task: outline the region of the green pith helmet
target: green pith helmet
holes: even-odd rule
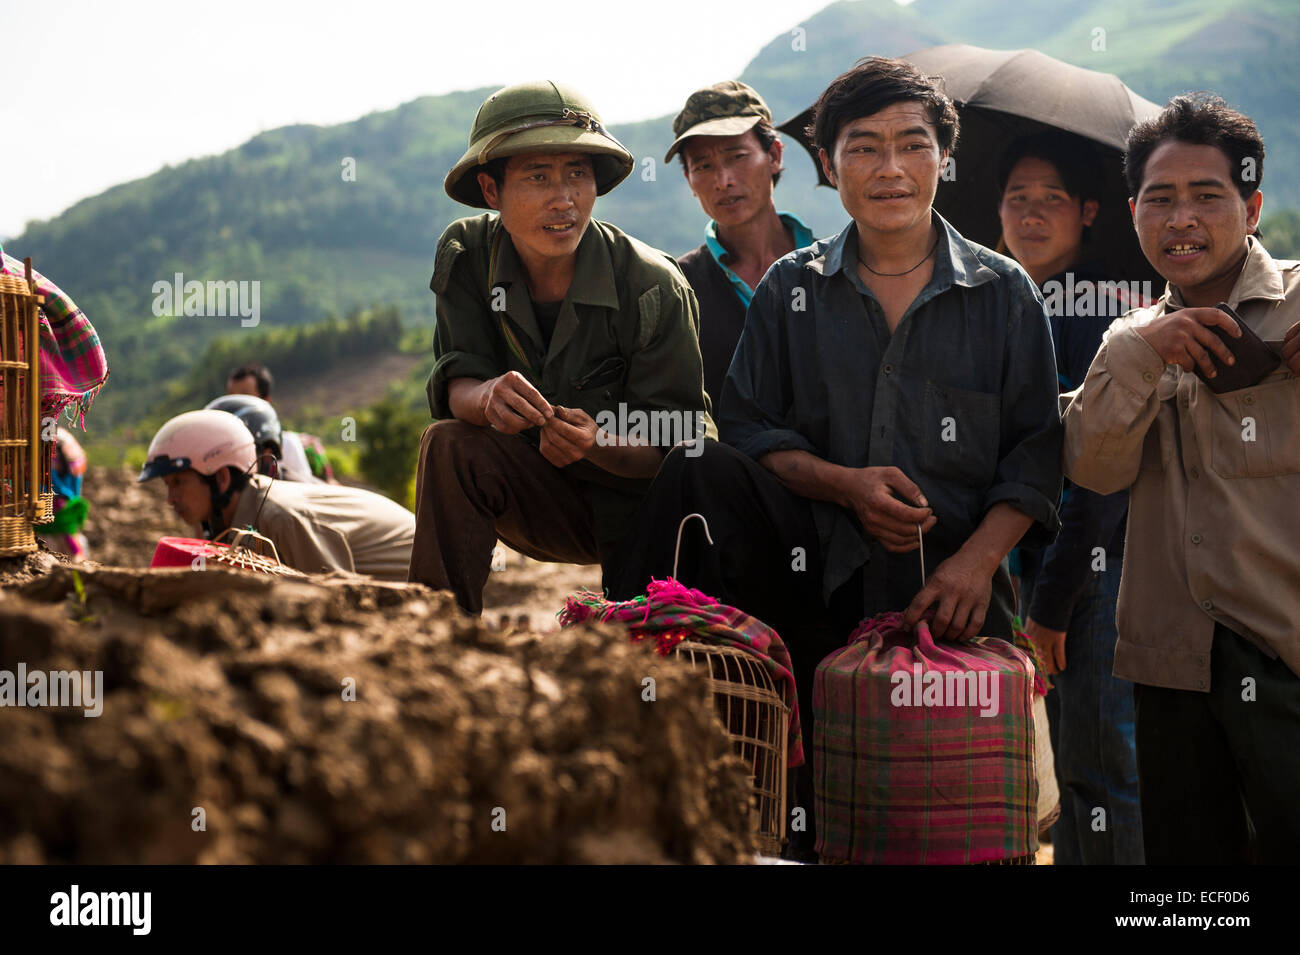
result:
[[[596,112],[585,98],[570,88],[546,80],[506,87],[490,96],[479,109],[470,134],[468,150],[447,175],[443,185],[447,194],[457,201],[479,208],[488,208],[475,175],[491,159],[533,152],[582,152],[592,154],[598,195],[604,195],[624,179],[634,168],[634,158],[603,126]]]

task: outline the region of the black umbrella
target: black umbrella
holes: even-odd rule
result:
[[[946,91],[960,110],[960,132],[952,171],[939,182],[934,205],[965,237],[994,248],[1000,239],[997,172],[1003,152],[1015,138],[1056,129],[1087,138],[1102,165],[1100,207],[1084,257],[1102,259],[1109,273],[1124,280],[1150,280],[1157,295],[1164,284],[1140,251],[1127,206],[1128,192],[1121,169],[1127,134],[1135,123],[1154,117],[1161,108],[1133,92],[1114,75],[1075,67],[1034,50],[1001,51],[956,44],[924,49],[903,57],[926,74],[942,76]],[[804,130],[811,118],[811,107],[777,128],[804,144],[815,160],[821,185],[829,185]]]

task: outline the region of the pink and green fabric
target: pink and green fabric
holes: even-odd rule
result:
[[[565,607],[556,615],[562,626],[571,626],[584,621],[617,623],[625,625],[633,642],[651,641],[659,654],[667,656],[684,638],[728,646],[754,655],[761,661],[791,712],[788,734],[788,766],[801,766],[804,758],[800,729],[796,690],[789,652],[777,632],[758,619],[672,579],[650,581],[646,595],[624,602],[606,601],[602,595],[586,590],[567,597]]]
[[[33,269],[32,276],[39,294],[45,297],[41,318],[41,364],[42,418],[59,416],[64,409],[71,405],[74,418],[84,427],[84,416],[107,379],[108,373],[106,358],[95,329],[74,302],[55,284]],[[4,252],[0,245],[3,274],[25,277],[24,263]]]
[[[1035,729],[1032,706],[1036,668],[1026,653],[1004,640],[980,637],[962,645],[934,640],[924,620],[911,632],[903,630],[901,613],[887,613],[861,623],[845,647],[829,655],[817,668],[814,686],[814,772],[819,854],[827,860],[865,864],[966,864],[1026,859],[1037,850],[1037,781],[1035,771]]]

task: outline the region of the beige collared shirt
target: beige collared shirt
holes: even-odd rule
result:
[[[1066,476],[1099,494],[1131,489],[1123,571],[1117,615],[1118,631],[1114,675],[1134,682],[1179,689],[1209,691],[1212,635],[1216,620],[1280,658],[1300,675],[1300,381],[1284,364],[1256,385],[1217,396],[1194,374],[1164,363],[1136,329],[1164,314],[1167,304],[1183,305],[1179,292],[1169,288],[1154,305],[1130,312],[1110,327],[1081,387],[1062,396]],[[1287,330],[1300,320],[1300,262],[1274,260],[1252,236],[1245,265],[1227,302],[1257,334],[1278,349]]]
[[[350,572],[403,583],[407,578],[415,526],[414,515],[387,497],[356,487],[277,480],[253,474],[248,487],[241,494],[230,525],[237,528],[252,526],[274,543],[281,562],[306,573]]]

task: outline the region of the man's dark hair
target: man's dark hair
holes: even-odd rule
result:
[[[772,145],[777,139],[777,130],[767,120],[760,120],[752,129],[763,153],[770,153]],[[678,149],[677,156],[683,169],[688,171],[685,149]],[[772,175],[772,185],[776,186],[785,170],[783,166]]]
[[[958,140],[959,118],[953,102],[941,89],[938,78],[924,76],[914,65],[903,60],[872,56],[862,59],[850,70],[833,80],[812,107],[812,120],[806,130],[814,145],[824,149],[833,162],[833,152],[838,135],[845,124],[876,113],[898,102],[917,101],[925,107],[928,120],[935,126],[939,148],[952,154]]]
[[[499,188],[504,184],[506,167],[509,157],[497,157],[484,164],[480,167],[480,171],[486,172],[494,181]]]
[[[1010,176],[1017,163],[1026,158],[1035,158],[1051,164],[1060,178],[1067,194],[1081,205],[1088,200],[1100,200],[1102,196],[1101,178],[1098,174],[1099,162],[1097,155],[1088,142],[1080,137],[1057,131],[1049,131],[1016,139],[1004,154],[998,166],[997,176],[999,200],[1005,193]],[[1083,242],[1088,242],[1091,232],[1090,227],[1084,226],[1082,233]]]
[[[1129,133],[1125,161],[1125,175],[1131,198],[1136,197],[1143,182],[1146,164],[1156,148],[1169,139],[1189,144],[1214,146],[1226,154],[1240,197],[1247,200],[1259,189],[1263,173],[1265,146],[1251,118],[1227,106],[1222,97],[1203,91],[1174,97],[1158,116],[1135,126]]]
[[[258,397],[268,401],[273,385],[273,377],[267,368],[263,365],[250,363],[242,365],[235,369],[229,374],[228,379],[236,381],[252,375],[255,380]]]

